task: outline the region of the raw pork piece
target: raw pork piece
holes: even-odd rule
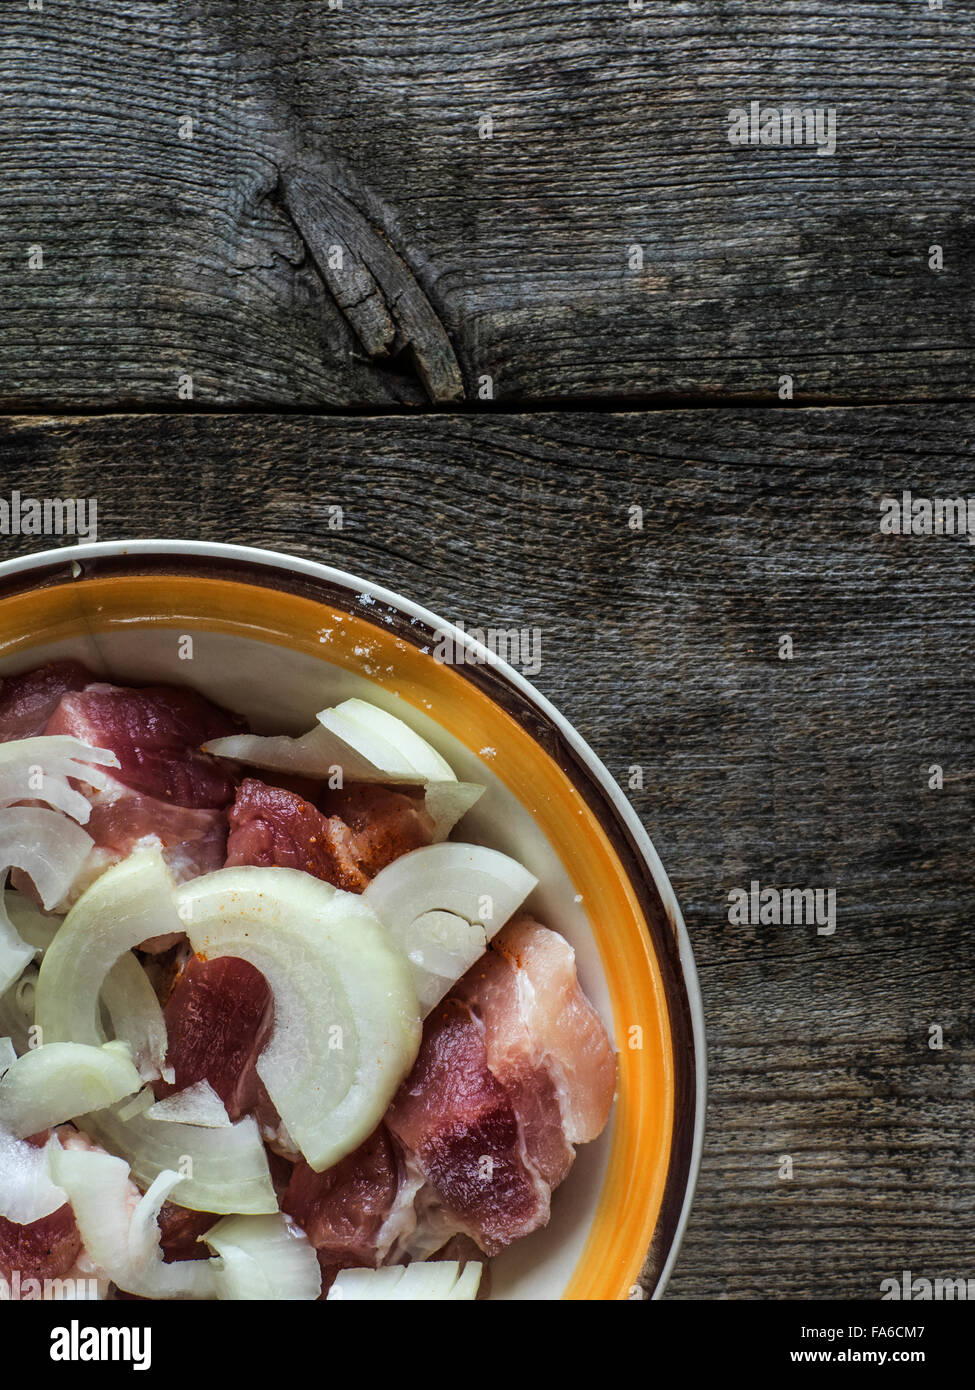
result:
[[[384,1252],[381,1234],[398,1195],[403,1169],[389,1132],[382,1124],[361,1146],[325,1172],[315,1172],[304,1160],[296,1164],[280,1207],[300,1225],[318,1253],[319,1262],[329,1283],[339,1268],[377,1266]]]
[[[186,965],[163,1010],[168,1034],[167,1064],[175,1070],[175,1084],[156,1082],[154,1091],[159,1099],[206,1079],[224,1103],[231,1121],[256,1108],[262,1091],[256,1069],[257,1060],[271,1033],[273,1012],[270,989],[262,974],[247,962],[234,957],[219,957],[209,961],[195,957]]]
[[[573,950],[562,937],[524,916],[501,931],[494,945],[427,1019],[419,1056],[375,1136],[336,1167],[320,1175],[299,1162],[283,1203],[318,1249],[327,1287],[338,1268],[415,1258],[445,1258],[465,1236],[490,1256],[549,1220],[551,1190],[564,1178],[574,1157],[574,1144],[596,1137],[606,1123],[615,1088],[615,1060],[605,1029],[577,982]]]
[[[488,1067],[512,1098],[524,1133],[529,1157],[552,1188],[564,1179],[574,1157],[573,1145],[595,1139],[607,1123],[616,1085],[616,1060],[602,1021],[578,984],[574,952],[564,938],[525,915],[506,925],[494,939],[491,948],[455,988],[454,996],[465,1000],[483,1026]]]
[[[380,869],[404,853],[431,842],[433,825],[419,797],[381,787],[354,786],[328,796],[337,813],[324,815],[309,799],[250,777],[241,784],[235,804],[229,813],[230,829],[226,864],[287,867],[305,871],[346,891],[361,892]]]
[[[114,782],[102,790],[84,788],[93,809],[85,828],[95,843],[66,895],[54,910],[65,914],[93,882],[108,868],[140,848],[159,848],[176,883],[222,868],[225,861],[227,834],[225,811],[179,807],[129,790]],[[18,868],[11,872],[11,884],[40,906],[39,898],[30,877]],[[182,933],[173,933],[142,943],[145,950],[161,952],[182,938]]]
[[[550,1188],[530,1161],[512,1099],[488,1067],[483,1028],[465,1001],[449,997],[428,1016],[418,1059],[387,1113],[386,1124],[408,1152],[414,1154],[430,1186],[452,1219],[454,1231],[469,1234],[489,1256],[548,1221]],[[451,1233],[441,1230],[439,1244]]]
[[[113,780],[134,791],[177,806],[214,809],[226,806],[234,797],[233,765],[202,751],[201,745],[210,739],[241,731],[242,722],[190,689],[162,686],[133,689],[98,683],[64,694],[44,729],[47,734],[70,734],[91,746],[107,748],[116,754],[120,767],[112,771]]]
[[[375,784],[350,784],[339,790],[325,791],[321,804],[324,813],[347,828],[347,844],[359,870],[368,882],[390,863],[409,852],[433,843],[434,821],[426,810],[423,789],[393,788]]]
[[[87,1279],[98,1273],[89,1261],[84,1269],[80,1265],[85,1258],[81,1238],[70,1204],[66,1203],[51,1213],[33,1222],[20,1224],[0,1216],[0,1275],[9,1280],[14,1270],[19,1270],[21,1279]],[[43,1148],[54,1135],[64,1149],[99,1149],[92,1141],[69,1124],[63,1124],[28,1137],[25,1142],[36,1148]],[[141,1195],[134,1184],[129,1181],[127,1196],[128,1209],[133,1211]]]
[[[423,1171],[428,1184],[417,1196],[418,1227],[405,1249],[420,1257],[440,1247],[451,1230],[470,1235],[489,1256],[548,1220],[551,1191],[564,1179],[574,1158],[574,1144],[596,1138],[607,1121],[615,1089],[615,1058],[604,1026],[578,984],[573,950],[562,937],[525,916],[506,926],[449,997],[427,1020],[419,1058],[385,1118],[389,1127]]]
[[[81,1250],[81,1239],[70,1204],[66,1203],[52,1213],[31,1223],[19,1224],[0,1216],[0,1274],[9,1281],[14,1270],[19,1270],[22,1283],[28,1279],[61,1279],[72,1269]]]
[[[198,1239],[220,1219],[217,1215],[188,1209],[167,1200],[161,1207],[158,1218],[160,1233],[160,1245],[165,1263],[210,1258],[212,1253],[207,1245]]]
[[[188,808],[172,805],[113,784],[104,790],[88,793],[93,809],[86,828],[96,844],[72,888],[68,901],[70,906],[104,870],[140,848],[162,847],[164,859],[176,883],[222,868],[225,860],[227,836],[226,813],[221,810]],[[172,944],[175,937],[171,936],[144,943],[146,949],[158,950]]]
[[[227,828],[224,806],[234,797],[234,765],[204,754],[199,746],[208,737],[239,730],[240,721],[193,691],[162,686],[131,689],[96,683],[64,693],[46,723],[45,734],[71,734],[89,745],[111,749],[121,765],[110,773],[107,787],[97,790],[83,787],[94,809],[86,827],[94,842],[93,850],[59,910],[67,910],[102,872],[140,847],[160,846],[176,882],[218,869],[224,864]],[[11,881],[30,895],[29,880],[17,870]],[[162,949],[176,938],[169,936],[147,944],[147,949]]]
[[[80,690],[92,682],[92,674],[79,662],[72,660],[61,660],[52,662],[28,672],[16,676],[0,679],[0,743],[39,735],[66,693]]]
[[[264,867],[282,867],[300,870],[348,891],[360,892],[367,884],[343,842],[341,825],[332,823],[307,799],[283,788],[269,786],[255,778],[247,778],[241,784],[234,804],[228,814],[230,826],[227,849],[227,866],[250,865]]]
[[[273,1000],[265,978],[252,964],[234,957],[219,957],[210,961],[194,956],[184,966],[166,996],[166,970],[154,987],[165,996],[164,1013],[168,1037],[167,1064],[175,1071],[175,1083],[155,1082],[155,1095],[161,1099],[206,1079],[222,1100],[231,1120],[236,1121],[245,1113],[253,1113],[267,1146],[283,1161],[289,1178],[291,1162],[301,1159],[257,1072],[257,1063],[273,1029]]]

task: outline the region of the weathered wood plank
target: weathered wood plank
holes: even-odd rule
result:
[[[1,494],[98,496],[101,535],[171,535],[254,543],[336,563],[472,625],[538,625],[543,635],[539,686],[576,724],[625,787],[639,765],[644,786],[629,793],[651,832],[683,905],[700,969],[709,1034],[712,1097],[705,1160],[692,1224],[671,1287],[672,1297],[878,1297],[883,1277],[970,1273],[975,1054],[972,822],[973,742],[969,685],[975,642],[972,548],[964,537],[880,535],[882,495],[975,496],[975,408],[878,410],[724,411],[394,419],[237,416],[17,420],[0,424]],[[756,878],[764,885],[836,887],[838,928],[831,937],[806,927],[730,926],[727,892]],[[344,507],[345,529],[327,530],[328,505]],[[927,1046],[932,1023],[944,1028],[944,1050]],[[778,658],[782,634],[793,637],[794,659]],[[931,765],[943,767],[943,789],[928,788]],[[643,531],[630,529],[631,506],[643,507]],[[777,1176],[784,1154],[794,1161],[791,1181]]]
[[[345,0],[340,10],[285,1],[242,6],[229,0],[78,0],[69,6],[49,0],[40,12],[9,4],[0,11],[2,130],[0,407],[177,405],[190,376],[197,404],[366,406],[479,397],[489,376],[496,401],[523,402],[585,397],[774,397],[785,375],[801,399],[869,400],[971,397],[975,240],[972,216],[973,12],[955,0],[862,0],[853,4],[646,0],[634,11],[625,0],[486,0],[461,12],[448,0]],[[837,152],[729,145],[728,112],[753,100],[836,108]],[[929,269],[931,246],[943,247],[944,270]],[[29,269],[29,248],[40,246],[44,268]]]

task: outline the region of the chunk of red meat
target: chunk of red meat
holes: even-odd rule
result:
[[[168,1200],[161,1207],[158,1218],[160,1233],[160,1244],[165,1262],[206,1259],[212,1255],[209,1247],[198,1238],[211,1228],[220,1218],[215,1214],[190,1210]]]
[[[295,1165],[288,1187],[281,1201],[281,1208],[301,1226],[318,1253],[323,1271],[349,1267],[375,1266],[381,1253],[378,1248],[379,1236],[399,1189],[401,1172],[397,1153],[385,1125],[381,1125],[358,1149],[324,1172],[318,1173],[303,1161]]]
[[[92,674],[79,662],[69,659],[51,662],[33,670],[0,680],[0,743],[39,735],[67,692],[83,690],[92,680]]]
[[[529,1158],[552,1188],[564,1179],[574,1157],[574,1144],[595,1139],[607,1122],[616,1084],[615,1058],[605,1027],[577,981],[574,952],[564,938],[525,915],[501,929],[487,952],[455,988],[453,996],[466,1001],[482,1024],[488,1065],[509,1095],[518,1114]]]
[[[64,694],[46,726],[47,734],[71,734],[89,745],[111,749],[119,759],[119,767],[112,772],[114,780],[135,791],[180,806],[199,808],[221,808],[233,799],[236,783],[228,763],[202,751],[201,745],[210,739],[241,731],[242,721],[190,689],[162,686],[134,689],[95,683],[80,691]]]
[[[372,784],[350,784],[341,789],[326,791],[320,804],[324,814],[343,823],[349,833],[347,842],[359,870],[368,881],[396,859],[414,850],[432,843],[434,822],[426,810],[422,789],[408,790]]]
[[[572,947],[558,934],[523,916],[503,929],[489,949],[426,1022],[420,1054],[385,1120],[403,1147],[409,1163],[417,1162],[427,1183],[416,1196],[417,1228],[404,1245],[407,1253],[422,1256],[437,1248],[454,1231],[471,1235],[488,1255],[548,1221],[551,1191],[563,1180],[575,1156],[574,1144],[595,1138],[607,1121],[615,1087],[615,1057],[604,1026],[578,983]]]
[[[65,1204],[52,1213],[31,1223],[19,1224],[0,1216],[0,1273],[9,1281],[14,1270],[19,1270],[21,1281],[31,1278],[40,1280],[64,1277],[73,1266],[81,1250],[81,1238],[70,1204]]]
[[[29,678],[17,678],[0,688],[0,706],[8,694],[11,707],[36,723],[46,714],[45,733],[70,734],[94,746],[109,747],[121,761],[103,789],[86,788],[93,809],[86,827],[95,846],[62,906],[65,911],[100,873],[142,845],[161,845],[170,870],[177,882],[222,868],[226,854],[227,822],[222,807],[234,796],[233,766],[200,751],[200,742],[214,735],[235,731],[241,722],[192,691],[165,687],[149,687],[139,690],[89,683],[89,673],[77,663],[63,663],[31,673],[32,686],[11,692],[10,687]],[[30,880],[17,869],[13,884],[36,899]]]
[[[163,1011],[168,1035],[167,1063],[175,1070],[175,1084],[156,1082],[156,1094],[161,1098],[206,1079],[220,1097],[233,1121],[254,1108],[259,1100],[259,1080],[256,1069],[257,1060],[271,1033],[273,1012],[270,988],[262,974],[247,962],[233,957],[220,957],[212,960],[192,959],[185,968]]]
[[[299,869],[347,891],[362,892],[367,882],[348,853],[342,839],[342,826],[327,819],[311,802],[292,792],[249,778],[240,785],[235,803],[228,813],[230,827],[227,850],[227,866],[249,865]]]
[[[456,1229],[472,1236],[487,1254],[492,1254],[548,1221],[550,1190],[528,1159],[512,1099],[488,1067],[483,1030],[465,1002],[447,998],[427,1019],[420,1051],[412,1071],[394,1099],[385,1122],[406,1149],[415,1155],[428,1181],[456,1224]]]
[[[347,891],[361,892],[378,872],[395,858],[432,840],[433,823],[423,807],[421,797],[382,787],[350,787],[326,797],[326,814],[299,794],[249,778],[242,783],[230,815],[227,864],[288,867],[302,870]]]
[[[100,851],[101,868],[126,857],[140,844],[159,842],[173,878],[178,882],[221,868],[225,861],[228,826],[225,812],[217,809],[192,808],[174,805],[136,792],[126,791],[121,796],[92,795],[93,809],[86,828]]]
[[[575,1150],[565,1135],[557,1091],[545,1067],[528,1064],[516,1071],[499,1076],[516,1114],[527,1157],[550,1189],[554,1189],[567,1175],[575,1156]],[[492,1074],[498,1076],[498,1072],[492,1067]]]
[[[93,807],[86,828],[100,847],[127,855],[137,842],[155,837],[167,848],[207,840],[213,836],[215,829],[221,831],[221,840],[226,831],[226,818],[221,810],[192,808],[176,805],[137,793],[129,793],[104,799],[97,793],[92,797]]]

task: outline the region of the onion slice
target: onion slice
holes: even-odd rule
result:
[[[100,993],[109,974],[134,946],[151,936],[184,931],[172,899],[172,881],[158,849],[139,851],[98,878],[72,908],[45,955],[38,978],[35,1016],[45,1042],[72,1041],[98,1046],[105,1040],[100,1017]],[[171,1168],[184,1176],[179,1199],[183,1205],[205,1211],[263,1213],[278,1209],[257,1124],[249,1117],[224,1130],[155,1120],[133,1111],[131,1103],[124,1106],[125,1120],[115,1106],[84,1114],[78,1125],[112,1152],[126,1157],[137,1180],[149,1184],[163,1171]],[[147,1034],[155,1015],[143,1015]],[[157,1061],[162,1044],[158,1035],[153,1051]]]
[[[62,918],[45,914],[19,892],[10,889],[4,893],[0,911],[0,958],[4,955],[4,940],[10,947],[15,932],[19,942],[7,956],[6,973],[0,964],[0,1030],[8,1033],[18,1053],[26,1051],[29,1041],[28,1031],[34,1020],[34,994],[38,970],[32,959],[43,954],[60,925]]]
[[[320,725],[339,737],[353,752],[365,757],[377,767],[387,765],[392,769],[398,761],[405,765],[404,771],[422,782],[456,780],[453,770],[444,758],[424,739],[402,720],[369,702],[353,697],[316,715]]]
[[[470,1301],[476,1298],[482,1274],[481,1262],[467,1261],[462,1271],[457,1261],[412,1262],[409,1266],[386,1266],[377,1268],[340,1269],[328,1293],[326,1301]]]
[[[134,1179],[147,1186],[168,1169],[178,1171],[183,1178],[178,1202],[189,1209],[225,1214],[229,1213],[262,1214],[277,1211],[278,1205],[268,1167],[267,1156],[256,1121],[249,1115],[225,1129],[152,1119],[147,1113],[132,1113],[132,1101],[78,1118],[76,1124],[105,1148],[128,1160]]]
[[[432,781],[457,781],[453,770],[435,749],[402,720],[362,700],[351,699],[318,713],[318,726],[299,738],[239,735],[213,740],[203,746],[208,752],[269,770],[292,773],[327,780],[340,767],[345,781],[420,784]]]
[[[192,1124],[210,1128],[228,1128],[231,1123],[223,1102],[209,1083],[204,1079],[154,1104],[147,1112],[150,1119]]]
[[[166,1026],[161,1006],[147,974],[134,954],[127,950],[108,971],[101,989],[101,1001],[107,1012],[115,1039],[126,1042],[131,1048],[135,1065],[143,1081],[161,1077],[170,1082],[175,1081],[175,1072],[165,1064],[168,1045]]]
[[[92,807],[87,798],[70,784],[69,778],[81,781],[99,790],[107,787],[109,779],[102,767],[119,767],[117,756],[109,750],[91,747],[69,735],[48,735],[0,743],[0,807],[27,800],[41,800],[82,824],[88,823]]]
[[[158,849],[141,850],[106,871],[85,892],[66,917],[44,957],[38,979],[35,1014],[44,1042],[71,1041],[100,1045],[105,1039],[99,1012],[99,997],[107,975],[125,953],[149,937],[184,931],[172,901],[172,880]]]
[[[114,1114],[120,1120],[127,1121],[137,1116],[145,1114],[152,1108],[155,1098],[153,1090],[147,1086],[123,1102],[114,1107]]]
[[[21,869],[31,877],[45,908],[52,908],[68,891],[92,847],[92,839],[76,822],[87,823],[91,812],[90,801],[69,783],[71,777],[98,788],[106,786],[108,778],[98,765],[119,766],[116,756],[111,751],[89,747],[71,736],[41,737],[0,743],[0,890],[10,867]],[[6,908],[5,895],[0,895],[0,995],[17,979],[34,955],[34,949],[20,935]],[[12,805],[26,800],[47,802],[50,807]]]
[[[34,1022],[34,1001],[38,971],[35,964],[29,963],[18,977],[0,997],[0,1030],[9,1036],[18,1054],[22,1053],[28,1049],[31,1039],[30,1029]]]
[[[33,882],[46,908],[51,908],[67,893],[92,847],[92,839],[79,825],[59,812],[40,807],[17,806],[0,809],[0,889],[5,888],[6,871],[15,867],[27,873]],[[4,992],[34,957],[35,948],[23,940],[7,913],[5,893],[0,892],[0,993]]]
[[[321,1289],[321,1272],[316,1253],[303,1231],[281,1213],[257,1217],[233,1216],[223,1219],[205,1233],[203,1239],[219,1258],[213,1262],[216,1297],[222,1300],[318,1300]]]
[[[34,947],[37,956],[41,956],[53,939],[63,920],[63,916],[44,912],[19,891],[8,889],[4,895],[4,904],[8,917],[23,941]]]
[[[485,951],[487,944],[535,887],[538,879],[514,859],[487,847],[446,842],[413,850],[382,869],[362,894],[410,962],[417,995],[426,1015]]]
[[[20,868],[30,875],[45,908],[53,908],[69,889],[91,849],[93,843],[88,833],[68,817],[43,807],[16,806],[0,810],[0,869]]]
[[[0,1128],[0,1217],[21,1225],[30,1224],[56,1211],[68,1200],[65,1191],[56,1184],[51,1175],[50,1162],[51,1151],[61,1148],[57,1139],[52,1137],[44,1148],[36,1147]]]
[[[164,1262],[159,1240],[158,1214],[163,1202],[181,1179],[176,1171],[161,1174],[133,1209],[128,1165],[124,1160],[95,1150],[58,1149],[51,1152],[52,1176],[68,1195],[87,1255],[122,1291],[148,1298],[208,1298],[213,1294],[213,1272],[209,1262],[193,1261]]]
[[[9,918],[2,900],[0,900],[0,993],[5,993],[18,979],[34,958],[35,948],[24,941]],[[0,879],[0,889],[4,881]]]
[[[279,1116],[311,1167],[322,1172],[358,1146],[374,1129],[416,1057],[420,1039],[419,1011],[408,964],[361,896],[343,892],[299,870],[248,866],[221,870],[182,884],[174,894],[193,949],[207,958],[233,956],[249,961],[265,976],[274,998],[274,1028],[256,1066]]]
[[[485,790],[480,784],[460,783],[447,761],[404,721],[374,705],[358,699],[350,699],[318,714],[319,725],[301,737],[238,735],[215,740],[204,745],[209,752],[264,769],[320,779],[330,778],[339,767],[344,781],[425,786],[425,809],[434,821],[434,842],[444,841],[457,821],[473,806]]]
[[[434,822],[433,843],[443,842],[456,824],[473,806],[481,797],[485,789],[482,784],[443,781],[428,783],[425,788],[425,809]]]
[[[0,1127],[19,1138],[35,1134],[64,1122],[86,1111],[102,1109],[138,1091],[141,1082],[126,1044],[115,1042],[98,1047],[75,1043],[52,1042],[27,1052],[10,1066],[0,1083]]]

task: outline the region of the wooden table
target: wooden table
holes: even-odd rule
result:
[[[676,885],[702,975],[711,1068],[709,1127],[698,1197],[669,1297],[878,1297],[884,1277],[969,1275],[975,1200],[971,697],[973,549],[965,536],[882,535],[882,497],[973,495],[971,13],[954,0],[935,13],[920,1],[642,4],[486,0],[462,15],[445,0],[358,5],[46,2],[42,13],[5,5],[0,21],[5,174],[1,195],[0,495],[97,496],[100,536],[187,536],[258,544],[339,564],[472,625],[538,625],[544,636],[539,686],[574,722],[632,796]],[[752,101],[832,105],[837,111],[837,153],[729,145],[727,112]],[[729,924],[728,892],[752,883],[836,888],[837,930]],[[37,540],[0,536],[3,557],[37,548]],[[327,528],[330,505],[344,508],[344,530]]]

